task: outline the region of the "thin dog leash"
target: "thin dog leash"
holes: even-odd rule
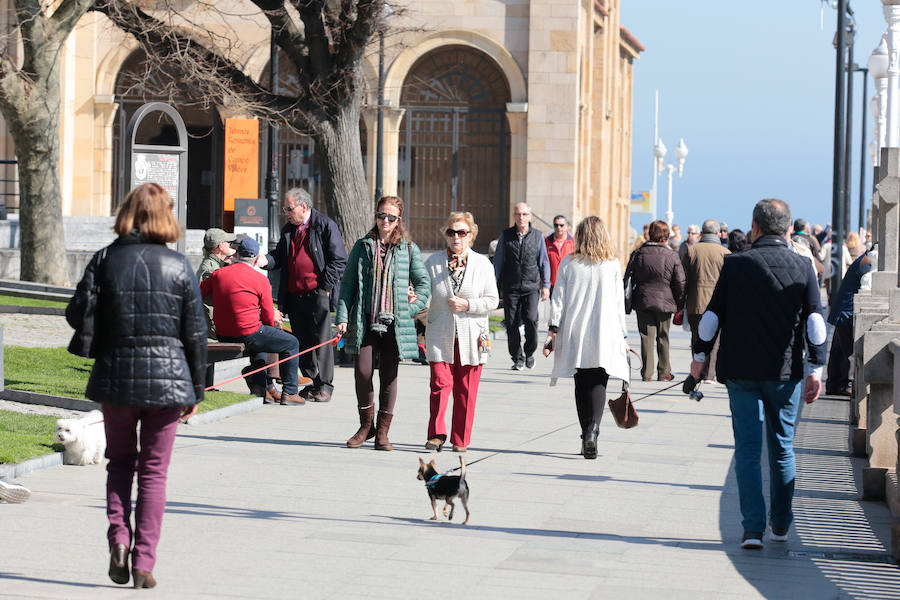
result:
[[[336,345],[341,338],[341,334],[336,334],[334,337],[324,342],[301,351],[295,354],[285,358],[263,366],[254,370],[247,372],[222,382],[218,382],[204,389],[204,391],[209,391],[219,386],[227,384],[260,372],[266,370],[271,367],[287,361],[321,347],[330,344]]]
[[[466,463],[467,468],[472,465],[497,455],[508,452],[515,449],[556,433],[578,424],[577,422],[573,422],[550,431],[531,438],[516,445],[505,449],[497,451],[471,462]],[[670,385],[631,401],[634,404],[640,401],[671,389],[683,383],[681,381]],[[462,467],[456,467],[446,471],[447,473],[457,471]],[[608,407],[604,407],[604,412],[609,411]]]

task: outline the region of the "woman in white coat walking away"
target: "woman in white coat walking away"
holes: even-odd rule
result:
[[[545,355],[556,350],[551,385],[555,385],[557,378],[574,376],[576,408],[582,432],[582,453],[585,459],[596,459],[599,426],[606,401],[606,388],[610,376],[625,380],[629,377],[627,334],[621,266],[604,223],[596,216],[588,216],[576,228],[574,252],[561,262],[551,301],[550,331],[545,348]]]
[[[479,230],[470,212],[452,212],[446,221],[444,233],[447,244],[447,252],[436,252],[424,263],[431,278],[431,303],[428,311],[426,331],[426,356],[430,364],[431,375],[430,412],[426,449],[440,451],[447,438],[445,415],[451,390],[454,398],[450,441],[455,452],[465,452],[470,442],[477,392],[483,364],[487,361],[490,349],[490,335],[488,314],[498,306],[499,298],[492,264],[487,257],[470,249]]]

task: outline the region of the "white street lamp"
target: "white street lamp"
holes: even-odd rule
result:
[[[885,34],[877,48],[873,51],[867,63],[868,70],[875,83],[875,92],[870,105],[870,109],[873,115],[873,138],[876,146],[873,166],[878,166],[880,162],[880,149],[885,146],[887,128],[886,127],[888,72],[889,60],[886,36]]]
[[[665,218],[668,225],[671,226],[674,218],[674,214],[672,208],[672,176],[676,169],[675,165],[670,163],[664,167],[663,162],[668,150],[660,139],[654,147],[654,155],[657,160],[657,165],[658,173],[667,172],[668,180],[667,203],[667,209],[665,213]],[[677,170],[680,178],[683,173],[685,160],[688,154],[688,149],[682,137],[674,152],[677,163]]]
[[[681,177],[683,173],[683,169],[685,160],[688,153],[688,149],[685,144],[683,138],[681,138],[679,144],[674,151],[678,164],[679,177]]]

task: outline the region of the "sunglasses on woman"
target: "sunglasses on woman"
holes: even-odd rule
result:
[[[446,237],[466,237],[470,232],[467,230],[456,230],[448,228],[445,232]]]
[[[383,212],[376,212],[375,215],[376,219],[384,220],[385,219],[392,223],[397,221],[401,217]]]

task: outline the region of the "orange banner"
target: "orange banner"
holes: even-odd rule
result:
[[[255,119],[242,119],[228,118],[225,123],[224,191],[224,211],[234,211],[234,198],[257,198],[259,193],[258,164],[259,122]]]

